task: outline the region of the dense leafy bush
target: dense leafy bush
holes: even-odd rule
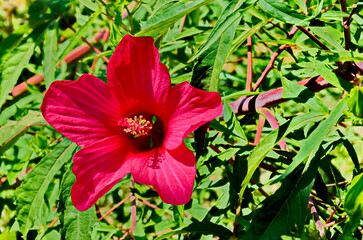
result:
[[[205,239],[361,239],[363,234],[363,180],[361,167],[363,156],[363,81],[363,3],[357,0],[186,0],[177,1],[159,0],[132,1],[114,0],[0,0],[0,215],[0,239]],[[163,202],[152,186],[137,184],[129,174],[87,211],[77,211],[70,198],[70,190],[75,180],[72,170],[72,157],[79,147],[64,137],[45,121],[40,112],[45,90],[56,80],[77,80],[83,73],[90,73],[106,81],[107,64],[118,43],[125,34],[153,37],[160,54],[160,59],[169,69],[172,85],[187,81],[197,88],[221,93],[224,104],[223,113],[209,124],[205,124],[184,140],[197,157],[197,171],[192,198],[186,205],[171,205]]]

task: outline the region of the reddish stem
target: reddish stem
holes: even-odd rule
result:
[[[262,115],[266,118],[270,125],[271,125],[272,129],[276,129],[280,126],[279,125],[276,119],[270,110],[266,108],[259,108],[258,110],[260,111]],[[279,144],[281,149],[286,151],[287,147],[285,140],[281,140]]]
[[[117,208],[124,203],[129,199],[131,198],[131,195],[128,196],[124,199],[115,205],[103,215],[98,219],[101,220],[105,218],[107,216]]]
[[[265,119],[261,114],[259,117],[257,128],[256,134],[254,142],[255,145],[257,145],[260,141],[263,129],[265,123]]]
[[[348,22],[348,17],[343,17],[344,36],[345,42],[345,49],[348,50],[350,49],[351,38],[350,33],[350,25],[348,24],[345,25],[345,22]],[[342,12],[347,13],[347,9],[346,0],[340,0],[340,3]]]
[[[159,210],[160,208],[152,204],[147,201],[136,197],[136,201],[137,200],[150,207],[154,209]]]
[[[314,198],[312,197],[309,198],[309,203],[308,203],[310,210],[311,213],[315,222],[317,228],[319,232],[320,237],[324,236],[324,232],[323,225],[319,217],[319,215],[316,208],[314,204]]]
[[[274,66],[274,63],[278,56],[280,55],[282,51],[291,46],[287,45],[281,45],[277,51],[272,55],[267,67],[266,67],[254,86],[252,91],[256,91],[259,87],[268,74]],[[296,28],[295,26],[289,33],[287,37],[287,39],[291,39],[296,33],[298,30],[297,26]]]
[[[251,92],[252,88],[253,74],[253,68],[252,51],[252,36],[249,36],[247,39],[247,50],[248,48],[247,57],[247,75],[246,86],[246,90],[247,92]]]

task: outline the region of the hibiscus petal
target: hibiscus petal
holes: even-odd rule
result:
[[[120,118],[120,106],[115,96],[107,85],[101,80],[91,75],[83,74],[78,81],[57,81],[52,83],[45,96],[41,108],[42,113],[45,119],[58,131],[68,138],[82,147],[86,145],[91,144],[113,134],[112,131],[118,131],[117,123]]]
[[[124,36],[110,59],[108,66],[107,73],[108,84],[111,86],[123,103],[127,104],[129,108],[142,107],[146,105],[150,105],[163,101],[170,86],[170,76],[166,67],[159,62],[159,55],[158,51],[155,47],[153,38],[149,37],[133,37],[129,35]]]
[[[162,200],[166,203],[177,205],[185,204],[191,199],[196,171],[195,164],[195,158],[191,150],[190,150],[183,144],[174,150],[154,149],[148,152],[140,153],[130,156],[133,162],[131,172],[136,182],[153,186],[159,194]]]
[[[166,131],[166,135],[164,145],[167,149],[175,149],[183,142],[183,138],[203,124],[208,122],[219,116],[222,110],[221,98],[219,94],[215,92],[209,92],[193,88],[189,83],[185,82],[171,88],[170,93],[168,97],[166,110],[170,115]]]
[[[125,144],[119,136],[112,136],[98,142],[84,148],[83,148],[76,153],[73,159],[74,164],[73,171],[76,176],[76,180],[72,188],[71,195],[73,204],[78,210],[83,211],[91,207],[96,201],[110,190],[118,182],[127,174],[130,173],[130,168],[129,163],[125,160],[128,152]]]

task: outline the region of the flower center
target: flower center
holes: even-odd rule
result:
[[[142,136],[150,135],[149,134],[153,127],[152,123],[146,119],[145,119],[143,115],[138,115],[140,116],[135,116],[132,118],[122,118],[117,124],[123,127],[123,131],[134,136],[136,138]]]

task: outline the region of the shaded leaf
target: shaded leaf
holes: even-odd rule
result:
[[[350,92],[349,91],[353,88],[353,84],[346,80],[338,76],[323,63],[319,62],[317,62],[314,70],[320,75],[328,82],[334,86],[344,91]]]
[[[193,57],[188,61],[192,61],[199,56],[197,64],[193,67],[192,85],[197,86],[203,80],[209,84],[209,91],[217,91],[218,89],[220,74],[230,50],[235,33],[242,16],[238,11],[234,10],[241,5],[240,1],[232,1],[223,12],[216,25],[206,42],[194,57]],[[218,33],[219,29],[225,29],[220,34]]]
[[[244,192],[250,181],[254,173],[264,158],[277,143],[288,134],[293,131],[302,127],[307,124],[320,120],[323,116],[319,113],[311,113],[295,117],[292,121],[286,123],[271,132],[252,150],[251,155],[247,159],[248,164],[247,173],[241,184],[241,189],[239,193],[239,198],[242,202]]]
[[[204,221],[200,222],[196,221],[184,228],[175,230],[162,235],[156,238],[156,240],[159,240],[168,238],[175,235],[191,232],[194,233],[199,233],[208,235],[211,234],[215,235],[220,237],[227,238],[232,236],[232,232],[226,228],[220,225],[213,223],[209,221]]]
[[[310,135],[306,140],[298,153],[293,159],[293,161],[282,175],[281,175],[273,182],[278,182],[289,174],[299,165],[304,161],[308,160],[309,161],[312,159],[321,145],[324,139],[332,129],[334,126],[342,116],[344,111],[347,109],[346,100],[342,99],[338,104],[332,111],[330,115],[323,121],[319,125]]]
[[[293,100],[298,103],[306,103],[311,109],[322,112],[323,113],[327,113],[330,111],[329,110],[321,100],[315,96],[315,94],[306,87],[293,82],[286,79],[285,77],[281,76],[282,83],[283,89],[282,98],[292,99]]]

